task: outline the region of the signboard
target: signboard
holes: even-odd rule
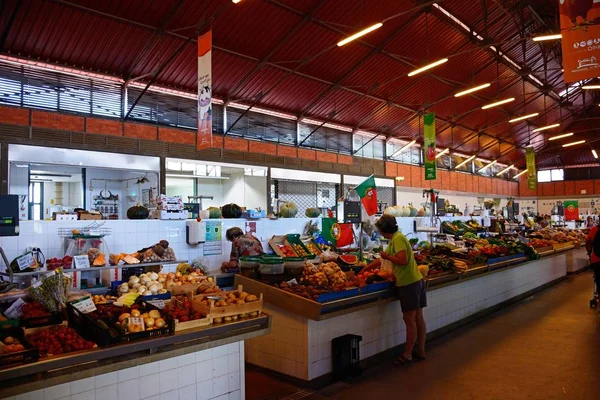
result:
[[[21,256],[16,259],[19,270],[19,271],[23,271],[29,268],[35,268],[37,267],[37,263],[33,256],[32,252],[27,252]]]
[[[74,267],[78,269],[83,268],[90,268],[90,264],[89,259],[87,255],[77,255],[73,257],[73,259]]]
[[[562,40],[562,52],[565,83],[586,80],[600,76],[600,0],[559,0],[559,9]]]
[[[565,220],[567,221],[571,221],[578,220],[579,218],[578,201],[565,201],[564,204],[564,212]]]
[[[424,154],[425,180],[436,180],[436,143],[435,120],[435,113],[429,113],[424,115],[424,145],[423,150]]]
[[[526,150],[526,159],[527,173],[528,189],[533,190],[537,189],[537,177],[535,159],[535,152],[533,147],[527,147]]]
[[[212,147],[212,106],[211,102],[212,98],[212,56],[211,52],[212,44],[212,31],[209,31],[198,37],[198,119],[197,142],[197,149],[204,149]]]

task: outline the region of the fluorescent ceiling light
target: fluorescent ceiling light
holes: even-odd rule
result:
[[[188,178],[193,179],[210,179],[225,180],[229,180],[229,177],[217,176],[203,176],[188,174],[183,174],[179,173],[177,174],[169,173],[165,173],[166,177]]]
[[[562,145],[562,147],[569,147],[585,143],[587,141],[585,140],[581,140],[579,141],[573,142],[566,144]]]
[[[232,0],[233,3],[236,4],[240,3],[242,0]]]
[[[544,131],[546,130],[555,128],[560,126],[560,123],[555,123],[557,124],[554,124],[542,127],[537,128],[532,131],[533,132],[537,132]]]
[[[416,75],[427,70],[434,68],[447,62],[448,62],[448,58],[444,58],[414,70],[409,73],[408,74],[409,78]]]
[[[446,149],[438,153],[435,157],[436,159],[449,152],[450,150],[451,149],[447,148]]]
[[[344,39],[337,43],[337,46],[340,47],[361,37],[373,31],[378,29],[383,26],[383,23],[379,22],[360,31]]]
[[[473,155],[471,156],[456,166],[455,169],[457,169],[461,167],[467,163],[473,160],[473,159],[477,156]]]
[[[543,41],[558,40],[562,39],[562,34],[558,33],[560,34],[553,34],[538,36],[532,38],[532,40],[536,42]]]
[[[527,172],[527,169],[524,170],[512,178],[515,179],[519,177]]]
[[[485,105],[482,107],[480,107],[484,110],[498,106],[504,104],[509,103],[515,100],[514,96],[513,98],[510,98],[502,100],[489,104]]]
[[[510,169],[514,167],[514,165],[511,165],[507,167],[501,171],[497,174],[495,175],[498,176],[499,176],[509,171]]]
[[[412,146],[416,143],[416,140],[413,140],[407,144],[397,151],[392,154],[393,155],[389,157],[392,158],[402,153],[406,150]]]
[[[587,90],[595,90],[600,89],[600,85],[584,85],[580,87],[582,88],[580,89]]]
[[[481,85],[473,87],[469,89],[459,92],[454,95],[456,97],[460,97],[477,91],[490,87],[491,85],[490,83],[486,83]]]
[[[598,159],[598,155],[595,149],[592,149],[592,153],[594,157],[594,158]]]
[[[539,115],[539,114],[540,113],[537,112],[529,114],[514,118],[510,120],[509,119],[509,123],[512,123],[535,117]]]
[[[575,134],[572,132],[570,133],[563,134],[556,136],[554,136],[547,139],[551,141],[553,140],[556,140],[567,137],[573,136]]]
[[[478,172],[482,172],[486,170],[488,168],[497,163],[497,160],[495,160],[493,161],[481,168]]]

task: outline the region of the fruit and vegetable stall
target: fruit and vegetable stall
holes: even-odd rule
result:
[[[263,311],[263,293],[250,291],[242,286],[226,291],[216,285],[216,281],[202,270],[182,262],[175,272],[164,273],[150,271],[130,275],[127,280],[113,282],[113,290],[103,294],[91,294],[73,288],[72,276],[66,270],[60,267],[44,274],[32,285],[18,295],[11,291],[0,295],[0,398],[10,397],[74,380],[97,376],[130,367],[201,352],[212,347],[233,345],[242,346],[244,340],[268,333],[270,329],[269,317]],[[235,373],[243,374],[243,358],[239,358],[241,369]]]

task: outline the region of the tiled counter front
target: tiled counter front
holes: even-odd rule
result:
[[[226,400],[244,400],[244,346],[242,341],[230,344],[132,367],[118,371],[99,375],[7,398],[11,400],[205,400],[211,399]]]
[[[581,248],[573,250],[567,253],[567,273],[575,273],[585,268],[589,265],[588,263],[589,257],[586,250],[583,245]]]
[[[273,318],[271,334],[246,341],[246,352],[247,362],[301,379],[309,381],[331,372],[331,340],[345,334],[356,334],[362,336],[360,344],[360,355],[362,360],[404,343],[405,339],[405,327],[402,320],[399,302],[392,301],[385,303],[378,303],[372,307],[329,319],[317,321],[291,315],[287,312],[270,305],[266,308]],[[563,253],[518,266],[429,291],[428,296],[428,307],[424,310],[428,332],[432,332],[561,278],[566,275],[567,254]]]

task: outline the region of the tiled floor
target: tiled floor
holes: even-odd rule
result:
[[[353,384],[339,383],[324,389],[306,399],[365,399],[374,400],[407,397],[412,399],[509,400],[525,399],[532,400],[568,399],[585,400],[600,399],[600,318],[588,308],[592,285],[591,273],[587,272],[570,278],[566,281],[518,304],[461,329],[430,344],[427,361],[404,368],[395,368],[388,362],[365,372],[362,378]],[[296,392],[291,386],[258,374],[256,378],[246,378],[248,400],[268,400],[286,397]],[[252,390],[253,382],[261,384],[261,391]]]

